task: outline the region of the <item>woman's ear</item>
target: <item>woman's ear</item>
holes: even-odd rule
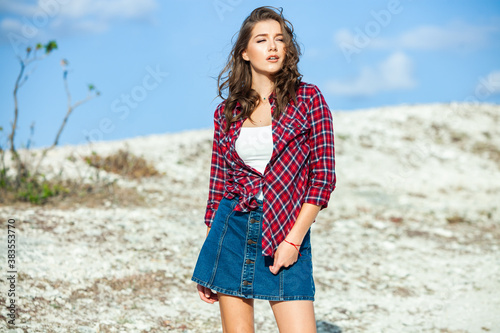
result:
[[[248,57],[246,49],[243,51],[242,50],[241,56],[242,54],[242,58],[246,61],[249,61],[249,57]]]

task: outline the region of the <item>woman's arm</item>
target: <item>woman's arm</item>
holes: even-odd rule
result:
[[[207,227],[211,227],[212,222],[219,204],[223,196],[225,183],[227,172],[227,166],[220,147],[220,138],[222,135],[222,123],[223,111],[224,107],[222,102],[216,110],[214,114],[214,132],[212,150],[211,165],[210,172],[209,193],[205,216],[205,223]]]
[[[308,182],[302,206],[299,214],[292,228],[288,234],[285,240],[296,245],[300,245],[307,232],[316,218],[320,210],[327,207],[330,196],[336,185],[335,162],[333,119],[331,112],[319,89],[314,85],[310,94],[308,119],[311,125],[311,132],[308,142],[311,149],[309,164]],[[298,250],[292,245],[283,241],[275,252],[273,266],[269,266],[272,273],[277,274],[281,267],[288,267],[297,261],[298,257]]]
[[[304,203],[299,214],[295,223],[288,235],[287,234],[286,240],[295,244],[302,244],[303,239],[309,229],[316,218],[318,214],[321,209],[321,206],[311,204],[307,203]]]
[[[300,246],[304,237],[315,219],[321,208],[321,206],[305,203],[304,203],[294,225],[286,238],[287,241]],[[278,247],[275,252],[273,266],[268,267],[273,274],[278,274],[281,267],[287,267],[294,264],[297,261],[299,253],[295,247],[287,242],[283,241]]]
[[[327,208],[331,193],[332,193],[336,185],[335,160],[333,117],[329,108],[323,96],[318,88],[314,85],[309,102],[310,109],[308,118],[311,125],[311,133],[308,142],[310,149],[308,183],[305,195],[304,202],[321,206],[321,209]]]

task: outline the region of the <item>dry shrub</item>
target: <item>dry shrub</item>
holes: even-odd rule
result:
[[[138,157],[127,151],[121,149],[111,155],[103,157],[94,152],[89,156],[84,157],[84,159],[90,166],[120,175],[128,178],[135,179],[146,177],[161,176],[160,172],[151,164],[146,161],[143,157]]]
[[[446,217],[447,222],[450,224],[463,223],[467,223],[468,221],[467,219],[462,216],[457,215],[453,215],[453,216]]]
[[[476,142],[472,148],[472,152],[478,155],[487,155],[489,159],[490,159],[496,163],[500,166],[500,148],[492,143],[490,142]]]
[[[470,137],[466,134],[468,133],[458,131],[450,130],[450,137],[451,141],[456,143],[458,142],[462,142],[468,139]]]

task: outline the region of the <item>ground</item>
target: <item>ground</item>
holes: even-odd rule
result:
[[[335,112],[337,185],[327,209],[321,211],[312,228],[312,248],[316,292],[315,309],[319,332],[500,332],[500,176],[500,107],[492,105],[432,104],[373,109],[351,112]],[[36,206],[21,204],[0,207],[2,262],[6,264],[7,219],[15,219],[17,276],[16,299],[18,309],[17,332],[221,332],[218,306],[202,303],[190,278],[206,231],[203,219],[207,195],[212,130],[201,130],[94,144],[91,149],[103,155],[124,147],[152,162],[164,175],[156,178],[132,180],[116,177],[119,186],[135,189],[145,199],[142,205],[124,205],[111,199],[95,205],[73,204]],[[77,177],[88,165],[72,162],[66,157],[83,155],[91,148],[84,146],[66,146],[50,152],[48,169],[63,166],[68,177]],[[266,301],[256,301],[256,332],[277,332],[270,307]],[[8,301],[6,274],[2,274],[1,303]],[[1,320],[0,331],[6,331],[6,322]]]

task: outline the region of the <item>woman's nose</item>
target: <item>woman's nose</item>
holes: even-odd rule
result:
[[[274,40],[271,40],[269,46],[269,50],[276,50],[276,44]]]

